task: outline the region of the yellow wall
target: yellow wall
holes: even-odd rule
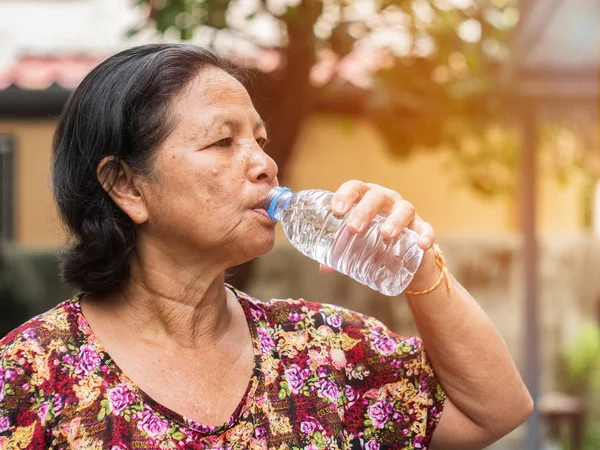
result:
[[[34,248],[55,246],[62,242],[64,236],[56,212],[50,188],[49,165],[51,152],[52,138],[55,126],[55,121],[33,121],[29,122],[0,122],[0,134],[10,135],[15,141],[15,162],[16,166],[15,177],[15,239],[20,246]]]
[[[584,179],[581,174],[574,174],[570,177],[568,185],[563,185],[554,178],[547,176],[541,178],[538,183],[538,198],[537,219],[539,224],[539,228],[542,234],[574,233],[582,230],[584,221],[583,212],[584,208],[583,199],[583,189]]]
[[[310,120],[301,134],[285,183],[292,189],[319,188],[334,190],[343,182],[350,179],[358,179],[383,185],[396,190],[415,205],[419,214],[433,225],[439,235],[475,235],[513,232],[518,230],[518,217],[515,202],[505,198],[484,199],[456,181],[456,175],[448,173],[448,155],[441,153],[417,153],[405,159],[392,158],[386,148],[384,143],[367,121],[354,121],[352,126],[338,117],[318,116]],[[49,164],[54,121],[0,122],[0,134],[12,135],[16,144],[16,241],[22,247],[35,248],[56,246],[64,240],[64,234],[56,214],[50,189]],[[542,176],[539,183],[538,225],[541,233],[571,233],[581,230],[580,180],[574,179],[566,186],[562,186],[548,176]]]
[[[511,207],[505,200],[482,198],[455,182],[444,167],[444,155],[429,153],[416,154],[408,158],[400,159],[391,156],[384,143],[367,121],[356,121],[350,128],[338,117],[321,117],[313,119],[305,129],[298,144],[298,149],[292,162],[288,182],[292,189],[315,187],[333,190],[346,180],[357,179],[382,185],[394,189],[415,205],[419,214],[426,220],[432,223],[438,233],[494,233],[506,231],[512,226]]]
[[[519,231],[518,206],[515,201],[505,197],[489,198],[480,196],[463,184],[457,182],[455,173],[449,173],[450,154],[443,153],[417,153],[402,159],[392,157],[374,128],[365,120],[354,120],[351,126],[339,117],[319,116],[312,119],[302,134],[291,167],[287,181],[292,189],[315,187],[333,190],[346,180],[358,179],[383,185],[396,190],[415,205],[419,214],[433,225],[438,234],[450,235],[466,234],[471,235]],[[537,220],[540,234],[575,233],[582,229],[581,177],[572,176],[566,186],[561,184],[547,171],[539,178]]]

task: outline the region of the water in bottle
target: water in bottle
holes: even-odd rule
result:
[[[286,235],[294,247],[307,256],[352,278],[386,295],[395,296],[404,291],[413,278],[422,260],[423,252],[417,245],[419,234],[407,228],[395,239],[385,239],[379,231],[386,217],[377,215],[366,230],[359,234],[352,233],[346,225],[349,215],[337,216],[332,212],[331,204],[334,193],[322,190],[305,190],[294,193],[288,188],[276,187],[271,190],[264,207],[273,221],[279,221]]]

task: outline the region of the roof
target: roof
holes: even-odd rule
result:
[[[69,90],[74,89],[85,76],[108,55],[95,56],[91,55],[50,55],[43,56],[27,55],[16,60],[5,69],[0,66],[0,91],[12,85],[25,89],[36,90],[43,90],[54,84]],[[376,50],[363,50],[353,52],[338,63],[336,57],[330,52],[323,52],[319,56],[319,62],[313,69],[311,76],[313,82],[318,85],[324,83],[334,76],[358,86],[364,87],[370,83],[370,75],[383,65],[384,53]],[[241,67],[253,67],[265,72],[274,71],[281,63],[281,58],[278,52],[272,49],[265,49],[257,56],[249,56],[230,54],[225,55]]]
[[[15,61],[5,69],[0,71],[0,90],[5,89],[12,85],[22,89],[35,90],[44,90],[55,84],[63,88],[70,90],[76,87],[89,71],[99,63],[104,58],[85,55],[77,56],[59,56],[25,56]]]
[[[597,96],[599,92],[600,56],[600,2],[596,0],[522,0],[522,19],[517,31],[513,51],[514,56],[513,65],[517,72],[521,83],[521,90],[528,94],[547,96],[582,97]]]
[[[531,70],[558,71],[568,71],[577,72],[598,70],[600,66],[600,2],[596,0],[530,0],[523,3],[527,9],[523,12],[523,19],[519,29],[518,44],[516,51],[520,56],[522,67]]]
[[[53,118],[59,115],[71,91],[77,86],[90,70],[98,64],[103,58],[97,56],[81,55],[57,55],[55,56],[24,56],[16,60],[5,69],[0,71],[0,118]]]
[[[26,117],[30,118],[55,116],[59,114],[70,92],[76,88],[86,75],[108,55],[55,55],[27,55],[17,59],[4,69],[0,67],[0,117]],[[350,55],[338,62],[334,54],[321,53],[319,62],[313,69],[311,73],[312,82],[316,85],[321,85],[334,78],[343,85],[356,87],[358,91],[370,85],[371,74],[384,64],[385,58],[381,52],[373,51],[360,51]],[[245,56],[230,54],[226,56],[242,67],[252,67],[264,72],[271,72],[281,64],[281,58],[277,50],[265,50],[258,56]]]

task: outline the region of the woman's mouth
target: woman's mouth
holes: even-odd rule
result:
[[[269,220],[269,221],[273,222],[264,208],[252,208],[252,212],[253,211]]]

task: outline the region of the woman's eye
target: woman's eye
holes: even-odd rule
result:
[[[222,139],[214,143],[213,145],[219,147],[228,147],[232,145],[232,138],[224,138],[226,139]]]
[[[264,149],[268,143],[270,141],[266,138],[264,138],[260,137],[262,138],[257,138],[256,140],[260,147]]]
[[[216,142],[214,145],[221,147],[227,147],[231,146],[232,142],[232,138],[225,138]]]

